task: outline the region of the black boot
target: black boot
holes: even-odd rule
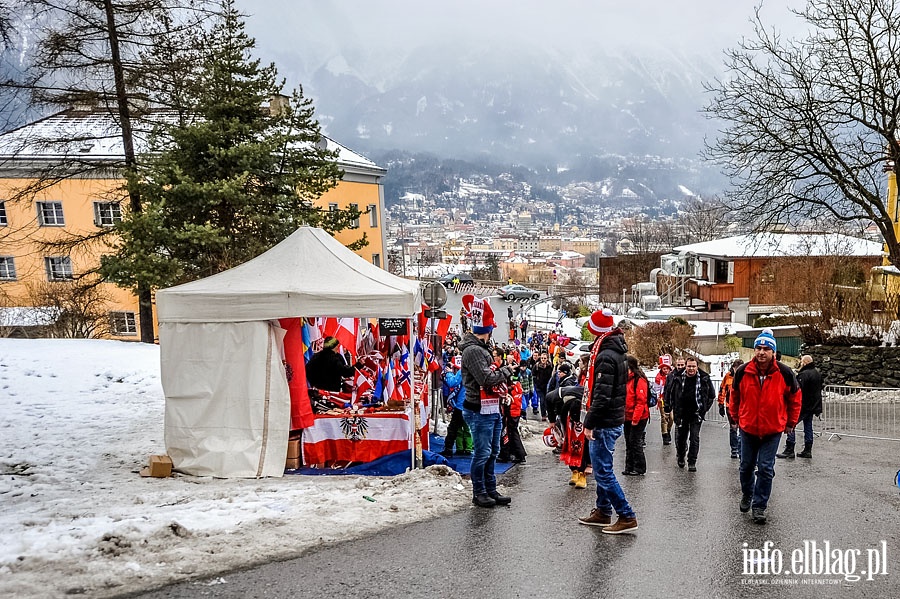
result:
[[[507,496],[502,495],[496,491],[492,492],[488,492],[488,496],[494,500],[497,505],[507,505],[511,503],[511,498]]]
[[[794,459],[795,455],[794,451],[795,447],[795,443],[786,442],[785,447],[782,453],[776,454],[776,458],[783,459]]]
[[[663,444],[666,445],[670,445],[671,443],[671,435],[670,433],[666,433],[662,435]]]
[[[811,454],[812,446],[812,442],[805,444],[804,448],[801,452],[797,454],[797,457],[804,458],[812,458],[812,452]]]
[[[493,507],[498,503],[492,497],[487,494],[478,494],[473,497],[473,504],[479,507],[483,507],[488,508]]]

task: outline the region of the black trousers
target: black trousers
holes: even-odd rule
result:
[[[687,449],[687,460],[688,464],[692,464],[696,463],[699,451],[700,443],[700,432],[702,421],[698,421],[693,414],[689,418],[681,420],[675,427],[675,436],[676,454],[679,459],[684,459]]]
[[[641,474],[646,474],[646,460],[643,445],[643,436],[649,419],[642,419],[638,424],[634,425],[627,421],[624,424],[624,433],[626,448],[625,467],[625,471]]]
[[[452,453],[456,442],[457,435],[465,423],[463,418],[462,411],[457,409],[452,409],[451,419],[447,428],[447,434],[445,438],[445,447],[444,451],[448,453]]]
[[[504,413],[504,432],[506,433],[501,439],[501,447],[498,458],[502,462],[512,459],[517,461],[524,460],[526,456],[526,452],[520,436],[518,427],[520,416],[513,417]]]

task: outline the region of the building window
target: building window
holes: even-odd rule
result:
[[[12,256],[0,256],[0,280],[8,281],[12,281],[16,280],[16,273],[14,259]]]
[[[71,259],[67,257],[45,257],[45,264],[47,275],[49,281],[65,281],[73,279]]]
[[[122,221],[121,207],[118,202],[94,202],[94,222],[97,227],[107,227],[112,226]]]
[[[6,209],[5,204],[5,200],[0,203],[0,226],[7,226],[8,224]]]
[[[359,216],[350,222],[349,228],[357,229],[360,225]],[[350,204],[349,206],[350,210],[355,211],[359,210],[358,204]]]
[[[380,268],[381,266],[381,259],[380,254],[377,254],[377,253],[372,255],[372,261],[374,265]]]
[[[328,207],[329,212],[337,212],[338,210],[338,204],[336,203],[330,203],[329,202]]]
[[[39,226],[65,226],[63,213],[62,202],[54,201],[40,201],[36,203],[37,207]]]
[[[728,282],[729,276],[729,261],[717,260],[715,262],[715,277],[714,282],[718,284],[723,284]]]
[[[115,311],[110,313],[110,317],[111,331],[113,335],[122,336],[137,335],[136,317],[134,312]]]
[[[378,218],[377,205],[368,205],[369,219],[369,226],[372,228],[378,228]]]

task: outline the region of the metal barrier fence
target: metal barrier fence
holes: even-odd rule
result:
[[[833,385],[827,385],[823,390],[823,414],[812,421],[816,436],[824,436],[828,439],[847,437],[883,440],[900,441],[900,388],[879,388]],[[719,415],[718,407],[715,403],[705,417],[706,421],[728,427],[727,419]],[[720,381],[714,380],[714,386],[717,390]],[[801,423],[798,428],[803,429]]]
[[[818,428],[830,439],[844,436],[871,439],[900,441],[900,388],[878,388],[832,385],[826,385],[823,392],[823,405],[822,422],[814,421],[814,428]]]

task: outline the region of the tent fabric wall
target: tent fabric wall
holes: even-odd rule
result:
[[[166,447],[176,470],[189,474],[224,477],[283,476],[290,422],[290,395],[280,352],[284,331],[271,321],[295,317],[353,317],[414,318],[421,305],[420,283],[396,277],[356,255],[320,228],[302,227],[279,244],[246,263],[216,275],[156,292],[163,388],[166,397],[165,424]]]
[[[177,471],[199,476],[239,477],[283,476],[290,423],[290,396],[279,347],[284,331],[267,321],[253,322],[191,324],[163,323],[159,326],[162,382],[166,398],[165,421],[165,445]]]

